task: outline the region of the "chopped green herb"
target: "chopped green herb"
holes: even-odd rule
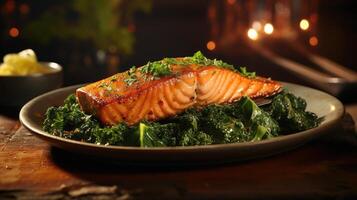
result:
[[[104,95],[106,96],[110,95],[110,93],[114,90],[112,84],[106,83],[107,82],[104,82],[100,83],[99,87],[104,89]]]
[[[250,78],[255,78],[256,76],[256,72],[248,72],[246,68],[247,67],[240,67],[238,71],[240,72],[238,73],[240,73],[244,76]]]
[[[180,59],[174,58],[165,58],[159,61],[149,62],[145,65],[139,69],[142,74],[144,74],[144,80],[150,80],[166,76],[173,75],[171,68],[171,65],[177,65],[186,66],[195,64],[201,66],[215,66],[220,67],[238,72],[247,77],[251,78],[255,78],[255,72],[248,72],[245,67],[238,70],[234,68],[234,66],[224,62],[221,60],[213,59],[209,59],[203,55],[201,51],[197,51],[193,56],[189,57],[185,57]],[[127,72],[128,76],[124,81],[129,85],[133,84],[138,80],[135,74],[137,69],[136,67],[133,67]]]
[[[236,71],[235,70],[234,66],[224,62],[221,60],[213,59],[209,59],[204,56],[201,51],[197,51],[192,57],[187,57],[184,59],[190,60],[194,64],[207,66],[211,65],[220,67],[232,70]]]
[[[130,68],[127,72],[127,76],[124,80],[125,83],[129,86],[133,84],[138,81],[138,79],[136,75],[137,68],[134,66]]]
[[[141,68],[140,67],[140,72],[144,74],[148,75],[148,74],[155,78],[163,77],[164,76],[171,75],[172,73],[170,68],[170,64],[167,63],[162,60],[161,61],[149,62]]]
[[[110,81],[113,82],[117,81],[117,77],[118,79],[117,75],[113,75],[115,76],[111,77]]]
[[[104,88],[108,86],[108,84],[104,82],[100,83],[99,86],[100,88]]]

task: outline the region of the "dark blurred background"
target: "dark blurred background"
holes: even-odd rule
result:
[[[357,71],[356,53],[357,25],[357,1],[351,0],[328,1],[260,0],[249,1],[235,0],[197,0],[193,1],[173,0],[148,0],[94,0],[90,1],[82,0],[71,1],[67,0],[48,1],[42,0],[31,1],[19,0],[0,0],[1,21],[0,26],[0,56],[30,48],[36,52],[39,60],[57,62],[64,67],[64,84],[69,85],[94,81],[115,73],[125,70],[134,65],[142,65],[151,60],[156,60],[167,57],[189,56],[200,49],[207,57],[222,59],[236,66],[245,66],[250,70],[274,79],[315,86],[302,76],[285,69],[268,57],[263,55],[253,47],[258,45],[294,62],[316,69],[321,70],[321,66],[307,58],[311,54],[322,56],[335,64],[341,65],[351,70]],[[322,69],[325,73],[329,74],[329,69]]]

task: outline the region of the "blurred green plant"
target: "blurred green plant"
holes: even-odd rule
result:
[[[24,27],[25,35],[30,39],[41,44],[49,44],[54,39],[74,41],[75,40],[86,42],[92,42],[95,47],[104,50],[113,49],[122,54],[129,54],[133,51],[134,38],[133,34],[128,28],[133,25],[133,19],[134,13],[138,11],[147,12],[151,11],[151,1],[145,0],[81,0],[69,1],[61,1],[57,4],[51,2],[50,6]]]

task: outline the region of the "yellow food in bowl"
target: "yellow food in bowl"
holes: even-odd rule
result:
[[[3,62],[0,66],[0,76],[24,76],[28,75],[37,74],[47,73],[51,71],[50,69],[40,64],[37,60],[37,59],[36,55],[34,51],[30,49],[28,49],[20,52],[16,54],[16,53],[4,55]]]

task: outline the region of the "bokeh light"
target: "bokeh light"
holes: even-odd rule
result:
[[[256,30],[256,31],[260,31],[262,28],[262,26],[260,22],[258,21],[254,21],[252,24],[252,28]]]
[[[265,33],[270,35],[271,34],[273,33],[274,29],[273,25],[269,23],[266,23],[264,26],[264,31]]]
[[[15,37],[14,38],[19,36],[20,32],[18,28],[14,27],[13,27],[9,29],[9,34],[11,37]]]
[[[249,39],[253,40],[257,40],[258,38],[258,33],[255,29],[251,28],[247,31],[247,37],[248,35]]]
[[[301,29],[304,30],[308,30],[308,29],[310,25],[308,20],[307,19],[303,19],[299,22],[301,23],[299,24]]]
[[[206,46],[208,50],[213,51],[216,47],[216,45],[214,41],[208,41]]]
[[[312,46],[317,46],[319,42],[317,37],[315,36],[313,36],[309,38],[309,44]]]

